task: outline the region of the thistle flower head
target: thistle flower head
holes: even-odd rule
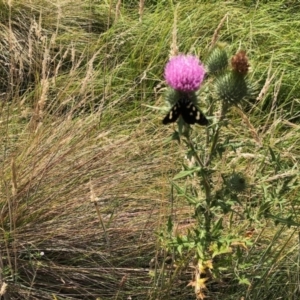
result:
[[[249,68],[248,57],[246,56],[246,52],[243,50],[241,50],[232,57],[231,62],[232,69],[237,73],[238,73],[244,76],[248,74]]]
[[[192,92],[198,90],[204,78],[205,72],[204,66],[201,63],[197,57],[190,55],[177,55],[179,56],[172,57],[169,61],[166,66],[164,75],[167,82],[173,89],[183,92]]]

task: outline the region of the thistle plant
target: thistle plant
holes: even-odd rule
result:
[[[186,148],[188,163],[184,163],[184,169],[173,178],[172,185],[180,196],[184,198],[193,207],[195,222],[186,235],[174,234],[173,229],[174,224],[172,218],[169,219],[167,233],[160,235],[167,249],[176,253],[180,256],[184,254],[188,257],[193,256],[194,266],[194,280],[189,284],[194,286],[197,299],[204,299],[206,292],[208,279],[219,276],[220,269],[225,270],[230,259],[216,259],[221,255],[238,256],[242,251],[232,251],[233,244],[245,250],[250,242],[246,237],[226,232],[223,223],[228,221],[233,214],[244,214],[233,208],[241,203],[243,195],[249,187],[247,178],[243,173],[234,171],[230,174],[216,174],[215,164],[222,156],[224,145],[220,139],[220,131],[227,126],[227,115],[231,107],[239,107],[245,98],[250,97],[254,92],[253,87],[247,79],[249,67],[248,59],[245,51],[240,51],[229,60],[227,53],[222,47],[216,47],[209,55],[204,65],[197,57],[190,55],[180,55],[171,58],[165,68],[164,76],[169,87],[165,96],[168,112],[162,123],[166,125],[177,122],[177,128],[172,136],[174,140],[184,144]],[[206,136],[200,143],[193,131],[194,124],[202,125],[201,134]],[[223,182],[221,187],[214,184],[217,178],[222,178]],[[199,105],[208,107],[205,116]],[[187,180],[184,187],[178,180]],[[191,178],[197,184],[189,184]],[[203,97],[202,89],[208,91]],[[240,282],[247,281],[243,278],[239,278]]]

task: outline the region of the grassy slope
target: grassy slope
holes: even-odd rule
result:
[[[180,166],[181,149],[175,144],[164,144],[172,129],[160,126],[161,113],[148,109],[145,105],[162,105],[162,98],[155,91],[162,82],[163,66],[168,58],[171,40],[174,8],[167,3],[145,7],[143,21],[139,23],[136,5],[123,6],[118,20],[114,20],[116,6],[82,1],[75,7],[73,2],[61,1],[57,5],[46,1],[18,2],[1,3],[1,94],[2,102],[0,132],[2,149],[0,216],[2,232],[0,265],[2,269],[0,280],[9,284],[3,299],[125,299],[130,295],[134,299],[166,299],[168,294],[173,299],[194,299],[192,288],[186,286],[188,277],[179,283],[176,275],[164,284],[163,271],[156,271],[157,277],[150,277],[145,269],[153,257],[164,255],[158,250],[155,232],[166,223],[166,218],[170,212],[168,179]],[[264,128],[258,137],[265,143],[269,143],[284,159],[283,171],[289,171],[293,166],[297,168],[299,126],[287,122],[292,119],[297,120],[299,108],[298,48],[299,14],[298,9],[277,2],[255,6],[237,3],[205,3],[195,5],[193,1],[183,1],[178,7],[178,47],[181,52],[195,52],[203,56],[221,19],[228,12],[228,20],[220,31],[219,41],[231,43],[233,54],[239,46],[248,50],[253,70],[252,77],[263,85],[268,71],[275,76],[249,119],[255,128]],[[269,262],[250,269],[254,277],[259,273],[262,279],[248,295],[249,299],[270,299],[274,294],[293,295],[297,282],[296,255],[285,256],[296,248],[292,231],[283,231],[269,223],[258,229],[259,247],[250,251],[250,261]],[[241,154],[229,153],[221,168],[225,169],[233,165],[247,170],[254,179],[260,161],[244,158],[250,148]],[[241,117],[233,111],[229,132],[237,142],[254,138],[250,126],[241,126]],[[245,287],[225,287],[215,293],[214,299],[236,299],[247,294]],[[179,220],[189,217],[189,207],[177,200],[174,209]],[[298,187],[286,196],[292,201],[297,201]],[[289,259],[288,271],[285,257]]]

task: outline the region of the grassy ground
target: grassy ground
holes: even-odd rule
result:
[[[180,52],[192,52],[204,59],[214,33],[224,16],[226,20],[218,31],[217,40],[228,43],[233,55],[239,47],[247,50],[252,69],[251,77],[261,93],[245,115],[232,110],[230,124],[224,132],[224,140],[229,136],[237,143],[255,142],[239,151],[227,153],[220,166],[221,170],[233,169],[246,171],[254,184],[272,186],[278,190],[286,178],[292,178],[288,183],[293,185],[281,195],[274,208],[298,222],[299,185],[298,181],[300,88],[299,80],[300,6],[297,1],[276,1],[265,3],[249,1],[230,2],[218,1],[177,1],[177,6],[169,1],[146,1],[144,8],[133,0],[123,3],[115,1],[0,1],[0,87],[1,109],[0,136],[1,141],[0,238],[0,299],[195,299],[193,289],[187,286],[192,274],[192,269],[182,267],[172,272],[164,262],[168,253],[162,250],[156,234],[164,229],[169,215],[173,213],[180,228],[192,221],[192,211],[186,203],[178,199],[170,203],[170,178],[180,170],[183,147],[166,141],[172,132],[172,126],[166,127],[161,126],[162,112],[148,107],[163,105],[163,68],[169,57],[175,14],[177,18],[177,45]],[[251,287],[228,280],[210,286],[210,299],[298,299],[299,277],[299,242],[297,226],[282,222],[276,226],[273,221],[255,220],[252,225],[255,229],[252,246],[244,255],[245,272],[251,280]],[[273,165],[257,155],[255,146],[257,142],[271,147],[279,165],[276,172],[270,171],[258,180],[255,174],[261,171],[262,164]],[[242,220],[233,220],[233,226],[242,232],[250,226]],[[247,200],[260,202],[263,193],[255,191]],[[157,268],[149,272],[149,262],[158,259]],[[198,136],[203,135],[203,129],[196,127],[195,131]]]

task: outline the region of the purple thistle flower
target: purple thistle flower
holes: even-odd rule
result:
[[[172,57],[166,65],[164,75],[167,82],[173,89],[184,92],[189,92],[196,91],[200,86],[204,78],[205,72],[204,66],[202,65],[197,57],[190,55],[177,55],[179,56]]]

